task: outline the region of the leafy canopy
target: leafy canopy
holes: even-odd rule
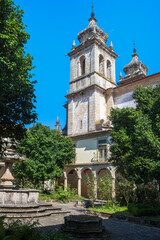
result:
[[[153,180],[155,177],[158,181],[160,178],[160,86],[159,84],[154,87],[153,86],[149,86],[145,88],[142,86],[137,87],[133,95],[136,104],[136,108],[112,109],[110,118],[113,124],[112,135],[111,157],[110,161],[116,166],[118,171],[126,178],[136,183],[146,183]]]
[[[75,155],[73,144],[71,139],[62,135],[59,131],[52,130],[47,126],[42,125],[41,122],[33,125],[27,132],[26,137],[20,141],[19,152],[26,155],[27,159],[23,162],[16,163],[14,169],[14,175],[20,182],[22,179],[22,184],[24,185],[26,181],[31,182],[35,185],[38,185],[45,180],[50,179],[58,178],[62,176],[64,165],[68,163],[71,163]]]
[[[28,33],[25,31],[25,27],[22,21],[24,11],[19,9],[20,7],[15,5],[13,1],[9,0],[1,0],[0,3],[0,87],[1,91],[0,96],[0,137],[15,137],[18,139],[22,137],[24,129],[24,125],[34,122],[37,117],[34,104],[36,102],[35,97],[34,91],[35,91],[34,87],[35,81],[29,80],[34,76],[30,71],[34,68],[32,62],[33,58],[30,54],[26,53],[26,49],[25,45],[30,37]]]

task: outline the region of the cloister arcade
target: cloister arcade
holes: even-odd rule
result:
[[[106,164],[102,165],[104,164],[97,165],[99,164],[91,165],[86,165],[79,165],[78,166],[68,165],[65,167],[64,172],[63,181],[61,178],[61,183],[65,184],[64,185],[64,189],[67,189],[67,186],[70,185],[71,189],[76,188],[79,196],[88,197],[87,180],[87,175],[90,179],[93,176],[95,180],[93,181],[95,181],[94,188],[95,186],[96,197],[98,196],[97,187],[97,185],[100,179],[106,175],[106,173],[109,173],[110,174],[113,181],[112,182],[112,194],[114,197],[115,193],[115,169],[114,167],[110,165],[106,166]]]

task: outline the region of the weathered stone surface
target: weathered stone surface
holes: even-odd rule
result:
[[[27,204],[18,204],[20,205],[11,204],[1,205],[0,203],[0,217],[4,217],[6,219],[35,219],[43,217],[45,217],[53,215],[59,215],[64,214],[66,215],[71,212],[66,210],[61,210],[61,208],[60,207],[56,207],[49,203],[41,202],[37,204],[33,203]]]
[[[11,189],[0,189],[0,204],[23,204],[34,203],[38,203],[39,194],[39,190],[27,189],[17,189],[19,190]]]

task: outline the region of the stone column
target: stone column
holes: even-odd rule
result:
[[[116,194],[115,193],[115,168],[112,167],[111,170],[112,184],[112,198],[115,198]]]
[[[95,199],[97,199],[97,175],[96,171],[93,171],[93,175],[95,179],[94,181],[94,185],[95,195]]]
[[[116,195],[115,190],[115,178],[112,178],[112,198],[115,198]]]
[[[78,185],[78,195],[81,196],[81,182],[82,178],[81,174],[81,170],[82,169],[78,168],[75,170],[77,171]]]
[[[78,177],[78,195],[81,196],[81,177]]]
[[[64,189],[66,192],[67,188],[67,174],[68,173],[64,172]]]

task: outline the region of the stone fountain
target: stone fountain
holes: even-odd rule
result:
[[[4,150],[2,158],[0,160],[2,162],[4,162],[5,166],[4,174],[1,178],[0,191],[0,204],[4,205],[7,204],[23,204],[34,203],[38,203],[39,193],[39,191],[34,189],[16,189],[13,183],[14,182],[14,178],[12,174],[12,168],[13,164],[17,161],[23,161],[25,160],[25,156],[17,153],[16,152],[15,150],[18,144],[14,139],[7,138],[3,138],[3,146]]]
[[[0,162],[4,162],[4,172],[0,180],[1,181],[0,186],[0,217],[15,219],[30,219],[48,216],[54,214],[67,213],[69,212],[62,212],[60,208],[54,208],[51,204],[43,202],[38,202],[39,196],[39,190],[33,189],[22,189],[14,187],[14,178],[12,174],[12,168],[13,164],[17,161],[25,161],[25,156],[20,154],[16,152],[16,148],[18,144],[15,139],[7,138],[3,138],[3,149],[4,149],[1,159],[0,157]]]
[[[106,231],[104,227],[102,225],[102,220],[100,217],[89,215],[69,215],[64,218],[65,220],[64,226],[63,226],[62,230],[65,232],[70,234],[72,240],[73,239],[104,239],[108,238],[109,234],[109,231]]]

